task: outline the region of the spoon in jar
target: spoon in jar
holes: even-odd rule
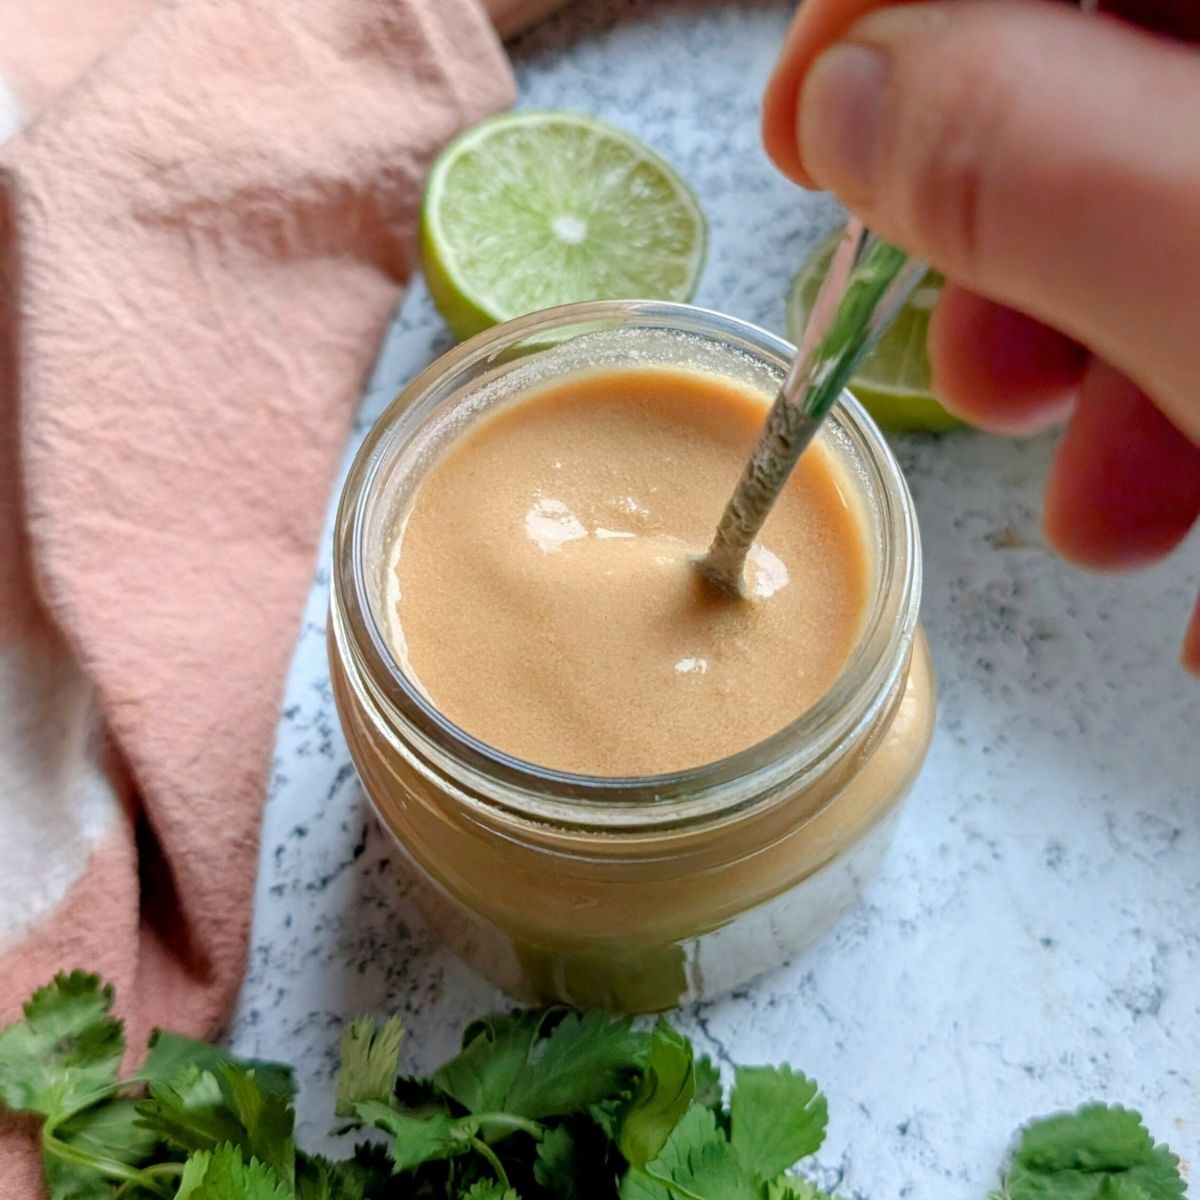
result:
[[[801,456],[863,358],[872,350],[926,273],[926,265],[874,236],[853,217],[847,224],[810,313],[799,348],[780,387],[763,428],[724,511],[708,551],[696,562],[702,575],[719,590],[731,596],[742,596],[744,563],[749,550]]]

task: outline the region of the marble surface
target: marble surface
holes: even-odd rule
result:
[[[809,952],[734,996],[682,1012],[680,1024],[723,1063],[788,1060],[819,1078],[830,1098],[830,1136],[818,1159],[821,1178],[847,1196],[983,1200],[1012,1132],[1023,1118],[1096,1097],[1141,1107],[1155,1132],[1188,1156],[1200,1156],[1200,688],[1175,668],[1176,643],[1197,584],[1197,540],[1167,564],[1130,578],[1091,577],[1058,562],[1038,537],[1040,486],[1053,446],[967,434],[896,441],[919,508],[926,551],[925,619],[942,685],[936,741],[883,870],[858,906]],[[236,1049],[300,1064],[302,1137],[316,1143],[329,1125],[337,1041],[346,1018],[365,1010],[404,1013],[411,1066],[427,1068],[453,1049],[460,1025],[501,999],[425,933],[365,808],[332,708],[323,643],[329,574],[325,544],[287,685],[265,823],[250,969],[230,1035]],[[677,164],[695,184],[712,226],[710,257],[697,301],[780,330],[787,280],[811,243],[837,219],[830,201],[797,193],[771,170],[757,142],[757,102],[788,14],[776,3],[585,2],[514,47],[523,105],[594,112],[640,134]],[[398,316],[366,394],[354,437],[418,369],[449,345],[419,283]]]

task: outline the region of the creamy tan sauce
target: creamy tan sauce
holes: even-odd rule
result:
[[[543,766],[594,775],[646,775],[697,766],[751,746],[798,717],[828,689],[858,640],[871,579],[864,531],[852,488],[831,452],[818,442],[805,453],[753,552],[743,601],[718,596],[700,579],[691,559],[704,549],[762,424],[766,401],[762,394],[724,378],[677,369],[617,369],[568,377],[504,405],[458,437],[421,482],[393,545],[389,636],[396,655],[442,713],[472,735],[502,751]]]

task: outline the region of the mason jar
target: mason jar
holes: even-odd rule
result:
[[[935,677],[917,617],[922,583],[919,538],[913,504],[895,458],[875,425],[847,392],[819,434],[839,462],[861,510],[870,566],[867,604],[857,644],[825,695],[772,736],[727,758],[670,774],[619,778],[572,774],[516,759],[453,725],[405,671],[385,639],[389,550],[417,487],[444,449],[490,410],[552,380],[585,370],[656,366],[717,373],[760,391],[765,413],[794,353],[791,345],[745,322],[686,305],[608,301],[565,306],[511,321],[455,348],[418,376],[377,420],[350,469],[336,520],[329,641],[333,690],[352,758],[376,815],[406,863],[417,902],[445,941],[477,970],[518,999],[647,1012],[725,992],[799,952],[851,903],[884,854],[899,806],[926,757],[935,715]]]

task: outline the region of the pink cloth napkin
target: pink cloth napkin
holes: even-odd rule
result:
[[[218,1028],[239,987],[246,948],[261,803],[282,680],[344,436],[379,338],[411,269],[415,216],[428,160],[456,129],[510,102],[512,83],[495,34],[469,0],[0,0],[0,139],[21,121],[25,129],[0,144],[0,1022],[13,1019],[27,994],[57,970],[85,966],[114,982],[133,1046],[157,1023],[202,1035]],[[38,1196],[37,1164],[26,1132],[0,1129],[0,1193],[7,1200]]]

